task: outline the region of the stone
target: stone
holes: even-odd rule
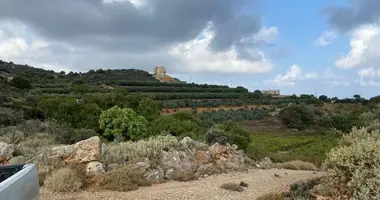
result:
[[[221,145],[218,143],[216,143],[210,147],[209,150],[212,156],[217,159],[220,159],[220,157],[227,157],[231,150],[229,145]]]
[[[234,151],[238,150],[238,146],[234,144],[231,146],[231,150]]]
[[[163,181],[165,177],[165,174],[163,170],[161,169],[163,168],[157,168],[159,169],[155,169],[148,171],[145,175],[146,178],[149,182],[154,183],[159,183]]]
[[[195,157],[196,155],[196,159],[199,164],[207,164],[212,162],[212,158],[209,152],[207,151],[197,151]]]
[[[86,140],[80,141],[73,145],[63,145],[55,147],[52,148],[52,154],[61,157],[65,162],[66,163],[85,163],[93,161],[97,161],[100,160],[101,152],[101,142],[99,137],[95,136],[90,138]]]
[[[17,156],[15,157],[14,157],[9,160],[9,164],[13,165],[22,164],[26,163],[26,158],[23,156]]]
[[[258,163],[258,167],[262,169],[268,169],[273,168],[274,165],[272,161],[269,157],[266,157]]]
[[[191,151],[179,151],[171,149],[169,152],[163,151],[161,153],[160,165],[165,171],[172,168],[176,170],[178,169],[186,171],[194,171],[197,167],[197,163],[193,154]]]
[[[184,137],[180,142],[182,146],[189,149],[193,148],[196,144],[196,141],[193,140],[189,137]]]
[[[4,142],[0,142],[0,163],[6,162],[11,159],[15,150],[15,146],[11,144],[8,144]]]
[[[107,171],[111,171],[117,169],[121,167],[122,166],[116,163],[112,163],[114,164],[109,164],[107,167]]]
[[[210,175],[221,172],[219,170],[215,168],[214,164],[210,163],[208,164],[204,164],[199,166],[197,170],[197,172],[201,175]]]
[[[87,163],[86,168],[86,174],[89,175],[97,175],[105,173],[105,170],[103,164],[97,161],[94,161]]]
[[[137,174],[141,175],[145,174],[145,173],[150,167],[151,166],[147,163],[143,162],[139,162],[135,164],[129,169],[129,173],[133,174]]]
[[[175,178],[176,173],[175,169],[172,168],[168,170],[165,172],[165,177],[164,178],[168,180],[174,180]]]

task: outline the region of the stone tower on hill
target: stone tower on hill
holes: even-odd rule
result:
[[[153,75],[157,77],[162,77],[166,76],[166,69],[162,66],[158,66],[156,67],[155,67],[153,71]]]
[[[166,69],[162,66],[158,66],[154,68],[153,71],[152,75],[158,80],[162,82],[167,82],[172,83],[179,82],[177,81],[171,77],[167,75],[166,74]]]

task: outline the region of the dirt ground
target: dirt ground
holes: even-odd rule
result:
[[[188,182],[169,182],[148,187],[144,187],[134,191],[126,192],[102,191],[85,191],[69,194],[62,194],[52,193],[42,188],[40,200],[126,200],[246,200],[255,199],[262,195],[272,192],[277,192],[288,191],[289,185],[298,181],[312,178],[323,175],[320,173],[316,173],[309,171],[296,171],[280,169],[261,170],[255,169],[244,173],[240,172],[211,176],[194,181]],[[240,183],[240,181],[248,182],[248,188],[245,188],[243,192],[234,192],[221,189],[220,186],[225,183]],[[273,176],[278,173],[279,177]]]

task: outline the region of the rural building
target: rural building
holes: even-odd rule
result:
[[[262,90],[261,92],[265,95],[280,96],[280,90]]]

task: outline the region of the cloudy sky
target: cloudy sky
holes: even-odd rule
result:
[[[185,81],[236,86],[240,85],[251,89],[280,89],[284,94],[302,93],[343,97],[351,97],[354,93],[367,97],[378,95],[380,87],[380,0],[187,0],[0,0],[0,59],[57,71],[85,71],[102,68],[133,68],[151,71],[157,65],[165,66],[169,74]]]

